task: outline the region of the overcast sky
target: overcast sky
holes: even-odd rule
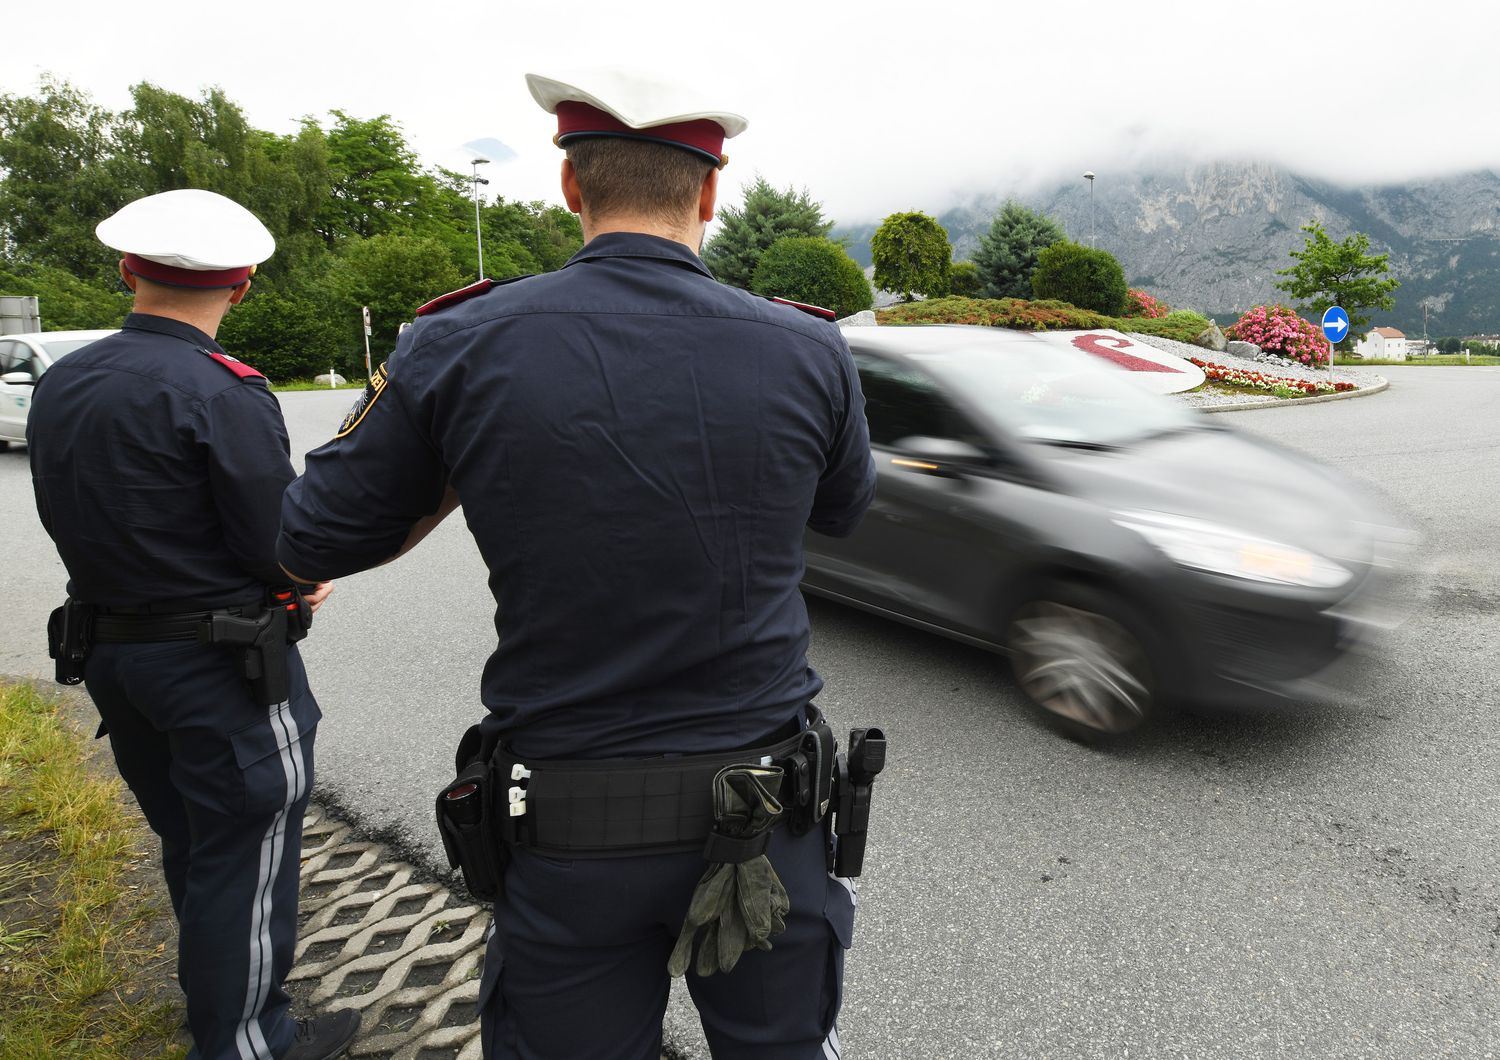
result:
[[[852,223],[910,208],[935,212],[976,193],[1004,194],[1094,170],[1103,193],[1111,173],[1164,159],[1262,158],[1343,183],[1396,180],[1500,165],[1500,7],[1490,0],[1412,2],[1300,0],[1043,0],[960,4],[835,0],[733,5],[669,0],[347,5],[277,0],[219,5],[160,0],[144,5],[28,1],[0,14],[0,92],[30,93],[44,72],[65,78],[114,110],[128,104],[128,86],[143,79],[188,95],[217,84],[263,129],[290,132],[300,117],[340,108],[362,118],[389,112],[425,161],[468,171],[465,143],[492,136],[516,150],[516,160],[487,167],[491,194],[559,202],[553,120],[530,100],[522,75],[596,64],[629,64],[701,81],[750,121],[750,130],[727,144],[730,198],[758,172],[776,185],[806,187],[839,222]]]

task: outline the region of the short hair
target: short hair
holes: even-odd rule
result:
[[[686,150],[661,143],[617,137],[585,137],[566,144],[566,154],[573,165],[584,206],[593,214],[607,216],[613,214],[642,214],[666,222],[682,222],[684,215],[695,211],[702,185],[713,164]]]

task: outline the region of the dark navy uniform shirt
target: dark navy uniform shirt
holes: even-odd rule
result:
[[[179,610],[260,602],[267,584],[286,583],[274,557],[281,494],[294,476],[281,408],[262,377],[243,378],[211,356],[223,349],[198,328],[170,318],[132,313],[118,332],[60,359],[38,380],[26,430],[38,511],[68,570],[70,595],[97,605],[131,606],[167,604]]]
[[[397,552],[414,521],[436,509],[450,482],[491,575],[499,644],[485,668],[481,692],[490,720],[520,755],[598,757],[712,750],[742,746],[788,722],[823,684],[805,661],[810,627],[800,592],[803,527],[838,536],[852,532],[873,497],[874,472],[857,373],[841,333],[833,323],[717,283],[687,246],[645,234],[608,233],[591,240],[561,271],[504,284],[417,319],[335,440],[309,454],[306,472],[286,493],[279,558],[299,578],[332,579],[380,563]]]

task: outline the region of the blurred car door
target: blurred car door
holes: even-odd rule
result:
[[[994,644],[998,622],[996,586],[1015,576],[1031,550],[1025,520],[1016,518],[1036,492],[1005,445],[954,404],[932,377],[910,364],[855,351],[877,470],[877,495],[858,530],[846,540],[806,535],[807,585],[812,589],[884,609]],[[936,474],[931,463],[912,457],[912,451],[935,442],[948,442],[959,458],[941,461]]]

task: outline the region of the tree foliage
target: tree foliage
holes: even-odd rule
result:
[[[751,288],[756,294],[776,296],[829,308],[841,318],[868,309],[873,305],[873,292],[859,265],[851,259],[841,245],[826,239],[814,237],[784,237],[775,243],[762,255],[755,271]]]
[[[909,302],[913,295],[940,296],[948,292],[952,252],[947,233],[934,217],[918,212],[890,214],[872,236],[871,247],[875,286],[900,294]]]
[[[983,278],[978,266],[972,261],[958,261],[951,264],[949,272],[949,293],[955,296],[968,297],[979,297],[983,289]]]
[[[1370,239],[1365,233],[1355,233],[1339,242],[1332,240],[1316,219],[1301,227],[1308,236],[1302,249],[1289,252],[1297,263],[1276,273],[1285,278],[1274,285],[1297,301],[1299,309],[1319,319],[1330,306],[1338,305],[1348,312],[1350,319],[1349,331],[1335,348],[1345,352],[1366,334],[1370,316],[1359,310],[1369,309],[1392,310],[1395,303],[1392,294],[1401,284],[1388,274],[1388,254],[1369,255]]]
[[[1032,275],[1032,288],[1035,298],[1043,300],[1056,300],[1111,316],[1119,316],[1125,309],[1128,289],[1121,264],[1109,252],[1064,240],[1052,244],[1040,252],[1036,269]]]
[[[37,295],[46,328],[115,327],[130,306],[117,277],[118,254],[96,241],[94,226],[130,200],[162,191],[193,187],[219,192],[243,204],[264,222],[278,243],[275,255],[260,267],[248,298],[226,317],[220,336],[226,347],[277,380],[312,374],[333,366],[348,375],[363,374],[364,358],[359,306],[370,304],[374,321],[371,349],[380,357],[393,348],[397,328],[423,302],[476,277],[474,209],[467,175],[423,168],[390,115],[362,118],[334,109],[325,124],[308,117],[291,135],[276,135],[251,126],[236,103],[215,88],[194,99],[145,83],[132,86],[130,106],[111,113],[62,80],[45,79],[33,95],[0,95],[0,293]],[[579,219],[556,205],[495,200],[481,206],[486,272],[496,278],[557,269],[583,244]]]
[[[746,187],[743,205],[739,207],[722,206],[718,213],[719,229],[703,248],[703,261],[718,280],[731,286],[750,289],[760,256],[780,239],[790,236],[825,238],[833,227],[833,221],[824,219],[821,204],[811,200],[808,190],[774,189],[763,177],[757,176],[753,184]]]
[[[1007,200],[993,219],[988,233],[983,236],[973,259],[983,279],[983,296],[994,298],[1029,298],[1032,292],[1031,277],[1038,263],[1040,253],[1048,247],[1066,239],[1065,231],[1058,222],[1013,200]]]

